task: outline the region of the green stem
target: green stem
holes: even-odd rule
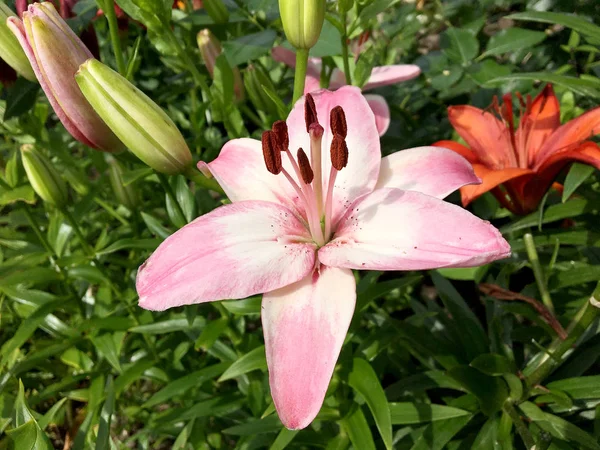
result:
[[[216,180],[212,178],[208,178],[201,173],[192,166],[191,166],[182,174],[199,186],[212,190],[219,193],[224,194],[223,190]]]
[[[178,214],[182,217],[187,224],[187,219],[182,208],[178,201],[176,196],[166,176],[162,173],[156,172],[160,182],[167,195],[170,199],[173,205],[176,209]]]
[[[269,128],[263,122],[258,115],[253,112],[249,107],[244,104],[237,105],[241,112],[242,112],[256,125],[261,129],[265,128]]]
[[[342,55],[344,68],[344,72],[346,80],[346,85],[351,85],[352,81],[349,64],[348,44],[347,43],[348,39],[347,30],[347,13],[344,13],[342,17],[342,21],[344,29],[344,33],[341,37]]]
[[[503,407],[503,409],[508,415],[511,419],[517,431],[521,437],[525,446],[529,450],[535,448],[536,443],[527,427],[516,410],[512,403],[506,402]]]
[[[308,58],[309,53],[308,49],[296,49],[296,57],[295,76],[294,80],[293,103],[294,103],[303,95],[307,70]]]
[[[122,224],[125,226],[129,226],[129,222],[121,216],[107,203],[101,199],[97,197],[94,197],[94,201],[100,206],[110,215],[116,219]]]
[[[119,33],[117,20],[115,11],[114,0],[105,0],[104,13],[107,19],[110,33],[110,37],[117,65],[118,71],[121,75],[126,76],[127,68],[123,55]]]
[[[199,86],[206,95],[210,95],[209,87],[204,78],[189,55],[184,49],[181,45],[178,39],[171,28],[167,26],[164,27],[164,32],[168,35],[171,42],[176,50],[177,55],[180,59],[183,64],[191,74],[193,78],[195,83]]]
[[[572,349],[575,344],[584,332],[598,316],[600,304],[600,281],[592,295],[585,303],[572,320],[567,329],[568,336],[564,341],[557,337],[553,341],[548,348],[545,354],[540,358],[535,360],[535,368],[527,366],[524,371],[526,375],[525,380],[527,387],[530,389],[541,383],[555,368],[563,362],[561,358],[568,350]]]
[[[60,210],[74,230],[83,248],[85,253],[89,256],[94,257],[95,253],[94,249],[89,245],[76,220],[73,215],[69,212],[67,208],[64,208]]]
[[[553,315],[555,311],[547,286],[546,279],[544,275],[535,246],[532,234],[527,232],[524,236],[524,242],[526,251],[533,270],[535,279],[541,296],[542,302]]]

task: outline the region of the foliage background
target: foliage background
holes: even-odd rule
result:
[[[260,298],[191,306],[154,314],[138,308],[134,282],[137,268],[164,238],[197,216],[221,205],[223,198],[177,175],[166,180],[181,208],[165,193],[165,182],[129,153],[112,160],[75,142],[60,125],[37,86],[22,79],[2,87],[0,161],[3,171],[0,193],[0,448],[147,449],[309,448],[486,449],[525,448],[528,435],[542,448],[563,449],[600,448],[599,325],[594,311],[587,311],[583,328],[580,315],[600,277],[599,173],[577,164],[559,177],[566,190],[549,194],[538,213],[515,218],[487,194],[472,205],[473,212],[498,226],[512,245],[513,257],[483,268],[407,273],[355,273],[359,281],[356,313],[323,408],[313,425],[300,432],[283,429],[271,403],[259,314]],[[375,64],[416,63],[424,73],[413,81],[377,89],[390,105],[393,123],[381,143],[385,154],[453,137],[445,107],[464,103],[486,108],[494,96],[513,91],[535,95],[544,82],[553,82],[561,102],[563,122],[598,104],[600,97],[600,28],[586,25],[600,22],[600,5],[597,1],[511,0],[428,1],[358,0],[347,18],[350,40],[369,30],[370,35],[353,72],[361,80]],[[218,24],[203,10],[173,9],[167,0],[116,0],[130,17],[121,33],[131,79],[170,114],[184,134],[196,160],[212,160],[229,138],[259,134],[288,112],[294,72],[271,59],[270,48],[285,41],[275,0],[227,1],[229,21]],[[69,185],[71,199],[66,216],[35,197],[22,168],[19,147],[31,143],[50,157]],[[565,345],[531,304],[487,297],[477,287],[485,281],[535,299],[546,293],[553,298],[557,319],[571,334]],[[312,52],[330,66],[341,65],[341,18],[331,1],[321,40]],[[248,91],[244,102],[234,103],[232,68],[262,71],[273,89],[261,110],[253,96],[266,94]],[[223,43],[224,57],[219,58],[213,82],[201,62],[195,40],[197,31],[208,26]],[[80,0],[70,26],[79,30],[90,24],[103,1]],[[576,13],[584,24],[556,16],[550,23],[518,19],[510,15],[527,10]],[[104,63],[116,68],[106,21],[101,17],[94,21]],[[542,387],[528,386],[528,377],[543,359],[552,371],[540,380]],[[526,252],[525,234],[530,233],[539,258]],[[111,170],[122,179],[121,193],[110,181]],[[548,358],[546,349],[561,350]]]

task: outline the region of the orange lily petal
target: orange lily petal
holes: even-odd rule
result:
[[[531,167],[538,152],[550,134],[560,127],[560,106],[551,84],[548,84],[534,100],[523,117],[516,133],[516,142],[520,145],[524,146],[528,155],[528,163]]]
[[[566,166],[572,162],[581,162],[589,164],[600,169],[600,147],[596,144],[592,142],[586,142],[574,150],[559,153],[552,156],[544,162],[537,172],[535,176],[529,179],[517,180],[510,187],[509,191],[513,194],[520,203],[523,213],[527,213],[535,210],[546,193],[552,187],[561,186],[553,182],[556,177]]]
[[[448,140],[442,140],[432,144],[432,146],[446,148],[451,150],[457,153],[463,157],[472,164],[478,161],[477,157],[472,150],[465,146],[457,142]]]
[[[546,160],[557,154],[568,150],[574,146],[579,144],[592,136],[600,133],[600,107],[597,107],[570,121],[556,129],[548,138],[545,143],[539,151],[535,159],[535,164],[534,168],[537,170],[542,166],[546,164]]]
[[[509,133],[507,127],[492,114],[477,108],[467,105],[460,106],[452,106],[448,108],[448,114],[450,122],[458,133],[465,141],[481,162],[485,164],[489,167],[500,168],[517,165],[513,151]]]
[[[468,185],[464,186],[460,189],[462,202],[463,206],[466,206],[473,201],[485,193],[508,181],[527,176],[533,176],[534,172],[528,169],[516,168],[511,168],[496,170],[490,169],[484,165],[476,163],[473,167],[476,175],[482,179],[482,184],[476,185]]]

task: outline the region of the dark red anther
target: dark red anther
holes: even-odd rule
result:
[[[272,126],[272,130],[275,134],[278,146],[280,151],[286,151],[289,146],[289,139],[288,128],[286,122],[281,120],[277,120]]]
[[[330,149],[331,158],[332,166],[338,171],[342,169],[347,166],[348,160],[348,150],[347,145],[344,138],[340,134],[335,134],[332,141]]]
[[[318,120],[316,106],[313,98],[311,94],[306,94],[305,99],[304,109],[305,113],[305,121],[307,132],[309,132],[310,126],[316,122],[318,125]]]
[[[276,175],[280,173],[282,169],[282,162],[281,153],[277,145],[277,139],[274,132],[270,131],[265,131],[262,135],[262,147],[264,160],[268,171],[273,174]]]
[[[301,177],[305,184],[310,184],[314,178],[314,174],[312,169],[308,158],[306,154],[302,148],[299,148],[297,154],[298,164],[300,171]]]
[[[505,94],[503,97],[503,103],[502,107],[501,114],[504,120],[508,123],[511,130],[515,129],[514,128],[514,120],[513,109],[512,94]]]
[[[347,135],[347,126],[346,119],[344,111],[342,107],[338,105],[330,111],[330,126],[333,134],[339,134],[345,139]]]

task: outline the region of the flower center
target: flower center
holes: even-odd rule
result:
[[[316,106],[312,95],[306,94],[304,107],[306,128],[310,138],[310,159],[302,148],[297,149],[296,160],[289,149],[289,136],[286,121],[278,121],[274,123],[271,129],[262,133],[262,146],[264,159],[267,170],[274,175],[283,174],[298,195],[306,216],[307,226],[316,244],[321,246],[331,239],[333,232],[332,214],[333,204],[333,191],[337,173],[348,164],[348,149],[345,139],[347,135],[347,126],[345,114],[341,106],[334,107],[330,112],[330,128],[333,136],[330,148],[331,168],[325,190],[323,185],[322,148],[322,139],[324,131],[318,120]],[[293,170],[292,175],[283,167],[282,158],[282,153],[286,154]]]

